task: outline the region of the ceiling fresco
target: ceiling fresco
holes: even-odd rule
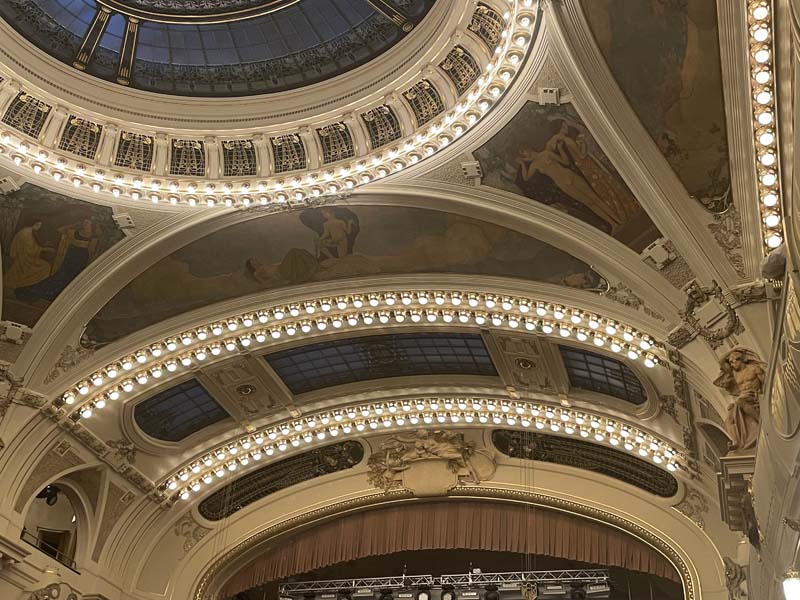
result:
[[[620,176],[571,104],[543,106],[529,101],[503,129],[488,142],[473,152],[481,165],[484,184],[516,193],[564,212],[605,232],[638,252],[661,235]]]
[[[643,124],[691,195],[713,212],[722,212],[729,203],[730,183],[727,136],[716,9],[716,4],[707,0],[593,0],[583,3],[584,12],[600,48],[614,76]]]
[[[417,208],[357,206],[353,207],[324,207],[264,216],[230,226],[200,239],[166,257],[136,277],[99,312],[88,325],[85,343],[98,344],[107,343],[152,324],[202,306],[252,293],[310,282],[336,280],[384,274],[439,273],[494,275],[604,291],[608,285],[589,265],[541,241],[503,227],[455,214]]]
[[[3,278],[2,283],[3,302],[2,319],[33,326],[56,297],[92,262],[125,236],[112,219],[112,208],[99,206],[46,190],[26,182],[19,190],[0,196],[0,247],[2,251]]]

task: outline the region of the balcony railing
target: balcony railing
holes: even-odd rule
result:
[[[45,542],[27,529],[23,529],[21,536],[21,540],[37,548],[41,551],[50,556],[73,571],[78,573],[75,560],[61,552],[59,549]]]

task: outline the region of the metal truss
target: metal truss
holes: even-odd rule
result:
[[[609,579],[609,571],[597,569],[595,570],[534,571],[495,573],[474,573],[446,575],[436,578],[439,585],[451,585],[455,587],[497,585],[516,583],[522,584],[536,582],[570,581],[582,583],[590,583],[603,582]]]
[[[429,575],[406,575],[376,578],[330,580],[286,583],[280,586],[280,595],[285,596],[313,592],[317,593],[334,592],[345,589],[355,592],[360,589],[368,590],[377,589],[397,589],[426,587],[433,589],[451,586],[455,588],[496,586],[507,587],[511,584],[520,586],[535,583],[559,582],[592,583],[605,582],[609,580],[608,570],[595,570],[527,571],[518,572],[449,574],[436,577]]]

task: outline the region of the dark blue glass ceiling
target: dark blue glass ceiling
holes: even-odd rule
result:
[[[196,379],[191,379],[163,391],[134,406],[134,419],[139,428],[149,436],[163,441],[178,442],[195,433],[209,426],[231,417]]]
[[[637,405],[643,404],[647,399],[645,391],[640,381],[630,368],[621,361],[595,353],[567,346],[559,346],[560,352],[569,377],[571,386],[612,396]]]
[[[98,77],[123,82],[119,75],[120,64],[132,61],[132,76],[128,78],[130,86],[150,91],[179,95],[226,96],[275,92],[312,84],[340,74],[367,62],[384,52],[407,34],[369,0],[299,0],[295,2],[277,2],[278,8],[264,14],[277,0],[108,0],[109,7],[169,13],[167,21],[140,19],[133,56],[123,56],[126,18],[113,10],[107,26],[94,29],[100,43],[89,45],[91,57],[78,67]],[[93,35],[92,22],[100,6],[93,0],[1,0],[0,15],[32,42],[63,62],[73,64],[83,41]],[[425,16],[435,0],[394,0],[390,3],[413,26]],[[228,8],[231,12],[241,9],[253,10],[252,16],[235,20],[214,16],[222,22],[197,22],[196,15],[206,9],[222,15]]]
[[[498,376],[481,335],[452,333],[412,333],[407,334],[369,336],[314,344],[267,355],[265,359],[294,394],[299,394],[337,385],[392,377],[430,375],[465,375]]]

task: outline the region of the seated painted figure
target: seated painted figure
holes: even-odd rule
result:
[[[29,286],[16,288],[14,295],[17,299],[29,301],[38,300],[53,301],[82,270],[96,257],[98,245],[98,239],[94,234],[94,227],[92,221],[85,218],[82,222],[64,227],[60,230],[61,236],[53,261],[49,277]]]

